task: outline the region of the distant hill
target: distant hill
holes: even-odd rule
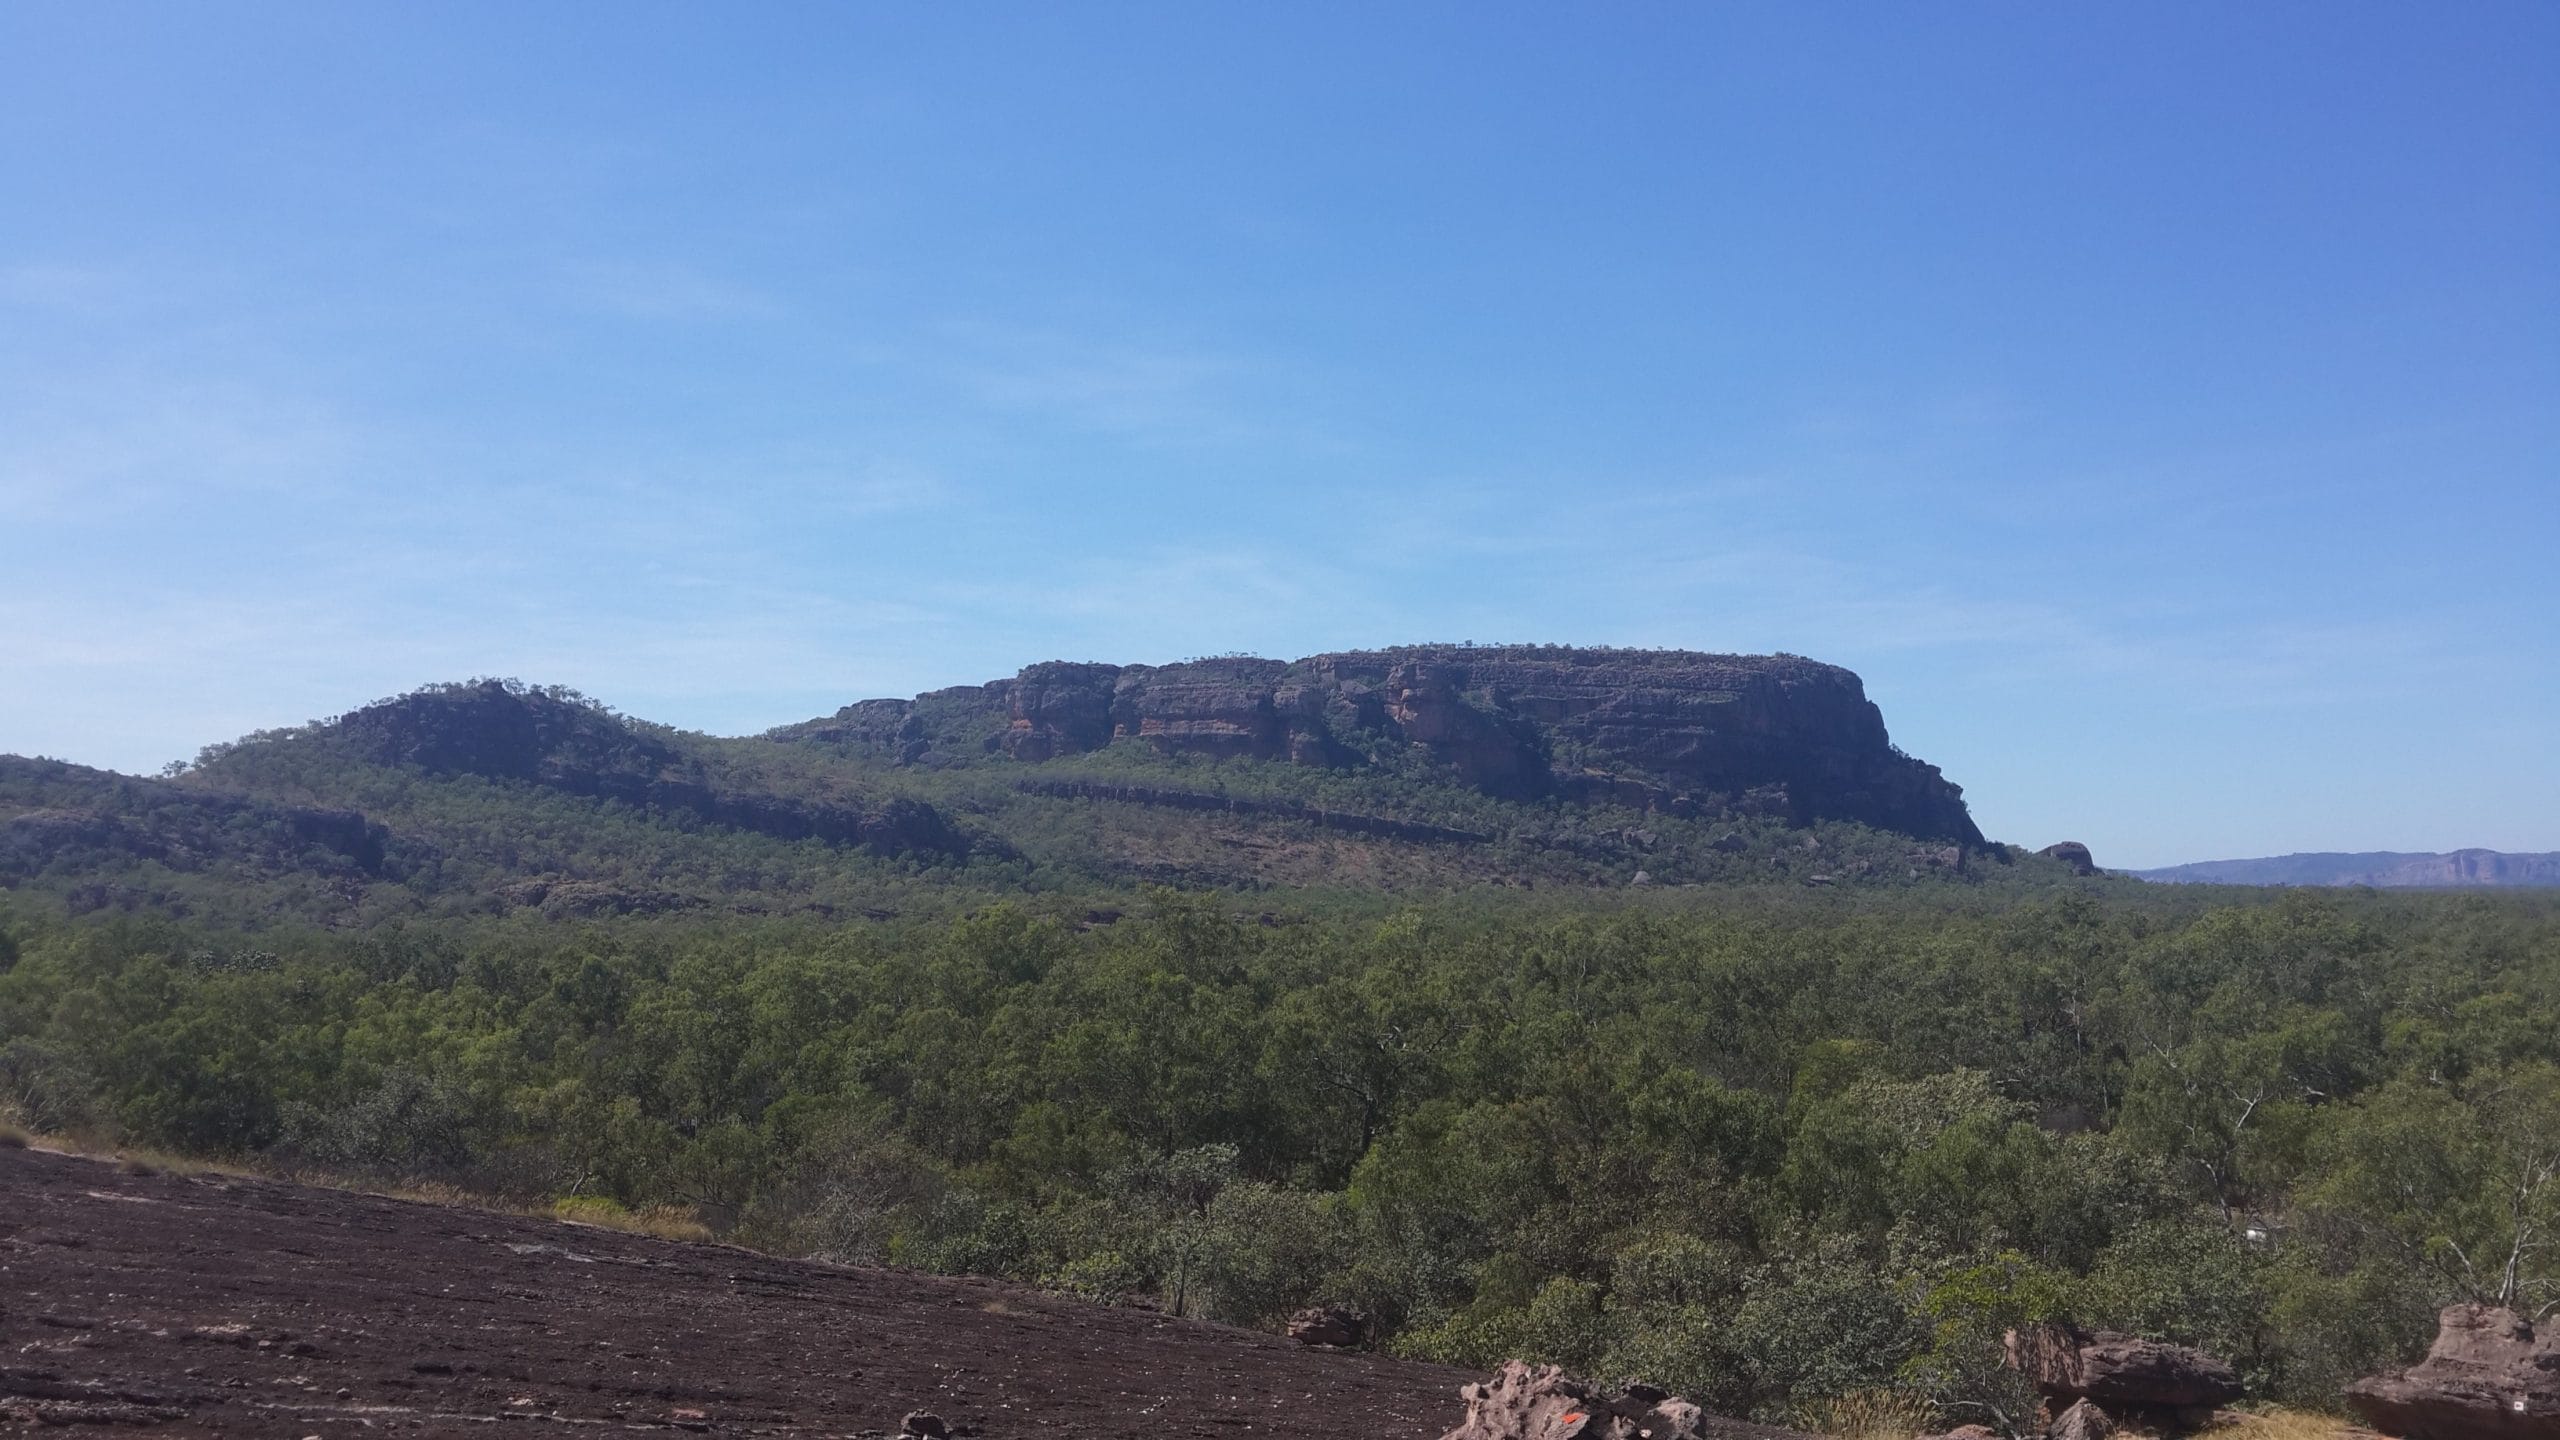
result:
[[[495,679],[433,686],[311,724],[214,745],[179,773],[151,779],[0,755],[0,889],[55,895],[66,908],[346,925],[421,914],[764,915],[873,920],[967,909],[993,895],[1049,895],[1079,914],[1150,886],[1369,895],[1485,885],[1534,889],[1695,885],[1808,887],[2074,880],[2080,867],[1985,842],[1954,783],[1894,745],[1855,673],[1801,657],[1554,647],[1423,646],[1280,661],[1231,656],[1169,665],[1034,664],[1009,679],[845,706],[833,715],[745,738],[691,734],[622,715],[570,691]]]
[[[2388,888],[2560,887],[2560,853],[2512,854],[2483,849],[2466,849],[2445,853],[2366,852],[2362,853],[2302,853],[2276,857],[2211,861],[2125,873],[2153,882],[2242,885],[2365,886]]]

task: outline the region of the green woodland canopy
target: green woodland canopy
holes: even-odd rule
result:
[[[2438,1305],[2459,1297],[2560,1302],[2560,905],[2529,897],[2118,890],[1969,901],[1942,893],[1444,898],[1385,915],[1235,913],[1232,896],[1161,893],[1109,924],[998,902],[956,919],[854,927],[661,919],[237,933],[21,905],[0,941],[0,1099],[30,1126],[384,1180],[443,1180],[504,1196],[689,1205],[722,1236],[781,1251],[991,1275],[1253,1325],[1319,1300],[1362,1306],[1395,1351],[1480,1366],[1517,1354],[1674,1386],[1728,1413],[1782,1416],[1856,1390],[1892,1386],[1989,1416],[2029,1403],[1996,1363],[2001,1328],[2051,1313],[2202,1345],[2235,1361],[2259,1395],[2331,1404],[2341,1381],[2422,1348]]]

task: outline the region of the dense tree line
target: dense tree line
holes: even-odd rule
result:
[[[2423,1346],[2435,1307],[2459,1296],[2560,1303],[2560,914],[2545,900],[2295,893],[2211,903],[2051,895],[1961,909],[1928,894],[1745,904],[1698,899],[1491,909],[1449,900],[1391,916],[1237,917],[1229,899],[1163,893],[1115,924],[1083,924],[1007,905],[903,929],[505,923],[230,939],[160,921],[20,915],[0,926],[0,1101],[29,1126],[390,1179],[440,1179],[510,1196],[688,1205],[719,1234],[778,1250],[982,1273],[1255,1325],[1317,1300],[1360,1305],[1396,1351],[1482,1366],[1516,1354],[1670,1384],[1728,1412],[1786,1416],[1823,1397],[1890,1385],[1984,1419],[2022,1411],[1995,1358],[2003,1326],[2055,1313],[2206,1346],[2236,1362],[2263,1396],[2329,1403],[2342,1380]]]

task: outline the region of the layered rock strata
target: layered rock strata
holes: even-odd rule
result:
[[[1354,768],[1397,765],[1416,752],[1451,778],[1502,799],[1582,799],[1678,814],[1738,813],[1853,820],[1921,837],[1981,845],[1958,786],[1891,744],[1881,715],[1852,671],[1799,657],[1557,647],[1429,646],[1317,655],[1293,662],[1229,657],[1155,667],[1055,662],[1030,666],[1009,680],[930,693],[910,701],[871,700],[778,733],[776,737],[866,747],[908,763],[947,763],[993,752],[1034,764],[1131,741],[1176,754]]]

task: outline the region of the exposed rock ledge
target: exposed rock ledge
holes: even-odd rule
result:
[[[2350,1384],[2345,1392],[2350,1408],[2379,1431],[2413,1440],[2552,1440],[2560,1435],[2560,1328],[2546,1327],[2538,1335],[2536,1325],[2511,1309],[2457,1304],[2440,1312],[2438,1335],[2422,1363],[2396,1375],[2370,1377]]]

